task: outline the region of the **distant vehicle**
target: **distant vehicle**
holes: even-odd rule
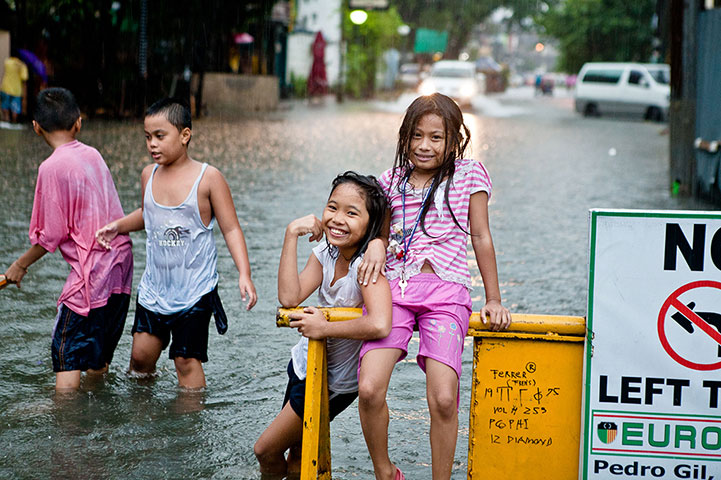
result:
[[[495,61],[496,60],[489,56],[479,57],[475,62],[477,71],[485,72],[489,71],[502,72],[502,66]]]
[[[501,92],[505,90],[507,86],[507,79],[503,71],[503,67],[490,56],[485,56],[477,59],[475,62],[477,72],[484,73],[486,82],[485,92]]]
[[[640,115],[649,120],[662,121],[667,118],[670,98],[670,66],[663,64],[620,63],[592,63],[584,64],[578,75],[575,88],[575,110],[586,116],[597,116],[608,113]]]
[[[401,65],[399,70],[398,81],[401,86],[407,88],[416,88],[421,80],[421,68],[420,64],[416,63],[409,63]]]
[[[555,85],[555,81],[553,77],[549,74],[537,74],[534,81],[535,90],[534,93],[536,95],[553,95],[553,90]]]
[[[419,92],[423,95],[427,95],[438,92],[448,96],[452,98],[462,105],[469,105],[473,97],[485,91],[485,75],[482,73],[477,73],[475,64],[471,62],[451,60],[441,60],[432,65],[429,77],[424,80],[419,87]]]

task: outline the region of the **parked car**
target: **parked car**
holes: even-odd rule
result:
[[[485,74],[478,72],[477,74],[475,64],[471,62],[451,60],[441,60],[432,65],[429,77],[424,80],[419,87],[419,92],[423,95],[427,95],[438,92],[448,96],[452,98],[462,105],[469,105],[473,97],[485,91]]]
[[[421,80],[421,68],[420,64],[416,63],[407,63],[401,65],[399,69],[398,81],[400,85],[405,88],[416,88]]]
[[[649,120],[662,121],[667,118],[669,106],[670,88],[668,80],[670,76],[670,66],[662,64],[619,63],[606,63],[592,62],[584,64],[578,75],[574,94],[576,111],[586,116],[596,116],[608,113],[640,115]]]

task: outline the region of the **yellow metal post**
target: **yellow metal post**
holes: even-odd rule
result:
[[[332,479],[331,468],[331,457],[327,376],[327,363],[326,340],[309,340],[308,351],[306,385],[304,409],[302,446],[301,459],[301,480],[328,480]],[[362,311],[358,309],[332,309],[322,309],[329,320],[344,320],[362,315]],[[296,309],[278,309],[276,321],[277,326],[289,326],[288,312],[302,310],[303,306]],[[337,318],[332,318],[331,312],[335,313]]]
[[[305,399],[304,410],[301,464],[301,480],[331,479],[330,432],[329,427],[326,344],[326,340],[309,340]]]

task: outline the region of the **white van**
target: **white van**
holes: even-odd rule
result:
[[[587,116],[597,116],[608,113],[640,115],[649,120],[662,121],[667,118],[670,98],[670,66],[663,64],[616,63],[600,63],[593,62],[584,64],[578,75],[575,90],[575,110]]]

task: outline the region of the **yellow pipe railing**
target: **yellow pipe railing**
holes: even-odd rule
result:
[[[533,314],[517,314],[513,315],[513,322],[506,332],[493,332],[496,333],[548,335],[581,336],[585,335],[585,318],[574,316],[542,315]],[[362,316],[362,309],[358,308],[324,307],[318,307],[328,321],[344,321]],[[278,308],[275,324],[279,327],[288,327],[291,320],[287,315],[294,311],[302,311],[304,307]],[[469,327],[469,336],[475,336],[475,332],[471,333],[471,330],[479,332],[489,331],[488,325],[481,322],[480,313],[473,313],[470,318]]]
[[[513,356],[517,357],[518,345],[533,356],[537,350],[540,356],[547,358],[561,352],[558,358],[548,359],[557,373],[548,373],[538,380],[545,381],[549,375],[563,374],[563,364],[571,365],[575,372],[563,379],[563,405],[553,407],[560,416],[560,410],[570,410],[578,406],[578,420],[580,424],[580,411],[581,379],[575,379],[576,372],[581,370],[583,342],[586,336],[585,318],[573,316],[514,314],[512,323],[507,330],[500,332],[490,331],[488,325],[483,323],[479,313],[473,313],[470,319],[468,336],[474,337],[474,354],[471,410],[470,414],[468,476],[486,477],[490,467],[483,466],[481,471],[477,465],[491,462],[476,460],[489,449],[480,445],[481,430],[487,427],[487,411],[489,407],[496,411],[500,407],[488,404],[488,372],[481,372],[481,365],[489,366],[480,359],[483,354],[480,346],[483,341],[510,346]],[[330,439],[325,341],[309,340],[301,466],[300,480],[331,479]],[[319,308],[329,321],[344,321],[362,316],[362,310],[358,308]],[[559,467],[571,477],[576,468],[578,455],[577,436],[563,444],[564,454],[569,460]],[[291,309],[278,308],[275,324],[279,327],[288,327],[291,320],[288,315],[294,311],[302,311],[303,306]],[[529,454],[523,466],[524,479],[541,478],[534,475],[545,470],[531,468],[539,459]],[[565,347],[558,349],[550,344],[547,348],[541,344],[528,348],[525,340],[552,342],[571,346],[572,351]],[[554,424],[548,427],[541,425],[544,430],[552,432],[558,427]],[[559,427],[566,432],[571,425],[567,423]],[[558,478],[566,478],[566,474],[559,472]],[[503,466],[508,474],[508,464],[504,461]]]

